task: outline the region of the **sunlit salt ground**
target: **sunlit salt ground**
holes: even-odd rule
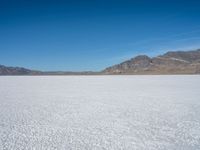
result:
[[[40,150],[52,149],[65,150],[71,149],[74,150],[80,149],[87,150],[101,149],[114,150],[122,149],[129,150],[165,150],[200,150],[200,76],[190,76],[62,76],[14,77],[0,77],[0,150],[20,150],[25,149],[29,150],[33,149]]]

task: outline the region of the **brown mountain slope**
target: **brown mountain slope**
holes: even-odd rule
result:
[[[189,51],[184,51],[168,52],[163,55],[151,58],[145,55],[140,55],[117,65],[112,66],[107,68],[101,72],[94,72],[88,71],[84,72],[80,72],[58,71],[50,71],[52,72],[38,71],[32,70],[20,67],[9,67],[1,65],[0,66],[0,75],[95,75],[116,74],[200,74],[200,48],[199,50]]]
[[[199,74],[200,72],[200,49],[192,51],[184,51],[168,52],[163,55],[151,58],[145,55],[140,55],[129,60],[113,66],[109,67],[102,71],[105,74]]]

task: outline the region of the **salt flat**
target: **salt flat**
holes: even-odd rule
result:
[[[0,150],[18,150],[25,149],[29,150],[34,149],[39,150],[48,149],[69,150],[67,149],[99,150],[103,149],[112,150],[124,149],[131,150],[135,149],[142,150],[179,150],[200,150],[200,76],[196,75],[178,75],[176,76],[30,76],[0,77]]]

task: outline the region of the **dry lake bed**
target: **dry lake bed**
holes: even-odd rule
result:
[[[154,76],[4,76],[0,77],[0,150],[44,150],[48,149],[69,150],[103,150],[135,150],[200,150],[200,75],[177,75],[166,76],[168,75],[158,76]]]

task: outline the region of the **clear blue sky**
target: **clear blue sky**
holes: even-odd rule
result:
[[[11,66],[21,66],[33,69],[44,70],[67,70],[76,71],[91,70],[95,71],[100,70],[110,65],[118,63],[139,54],[146,54],[152,56],[162,53],[169,50],[182,50],[200,48],[200,1],[196,0],[135,0],[130,1],[126,0],[83,0],[79,1],[73,0],[69,1],[51,0],[0,0],[0,64]]]

